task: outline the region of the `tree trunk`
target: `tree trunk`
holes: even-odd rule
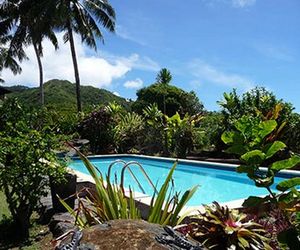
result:
[[[43,107],[44,104],[44,94],[43,77],[43,69],[40,55],[39,54],[38,47],[37,49],[37,44],[33,43],[34,48],[38,64],[39,70],[39,80],[40,96],[40,102]]]
[[[17,210],[16,216],[14,218],[20,238],[21,239],[28,239],[29,237],[30,219],[31,213],[30,209],[28,205],[20,205]]]
[[[72,57],[74,70],[76,86],[77,107],[77,111],[80,112],[81,112],[82,108],[81,109],[81,104],[80,87],[80,82],[78,66],[77,61],[75,48],[73,34],[72,29],[70,23],[68,26],[68,30],[69,40]]]

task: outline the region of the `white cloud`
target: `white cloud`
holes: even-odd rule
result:
[[[124,77],[127,73],[133,69],[150,70],[157,70],[158,64],[146,57],[141,57],[137,54],[133,54],[127,57],[114,56],[109,59],[86,48],[86,46],[82,44],[79,37],[75,36],[75,43],[79,67],[80,78],[82,85],[92,85],[98,87],[105,87],[110,85],[113,80]],[[70,53],[69,44],[64,44],[62,40],[62,33],[57,34],[59,41],[59,50],[55,51],[50,42],[46,40],[43,44],[44,50],[44,56],[42,59],[44,71],[44,81],[46,81],[54,78],[59,79],[65,79],[74,82],[74,74],[72,61]],[[22,63],[22,74],[15,76],[8,70],[4,70],[2,73],[2,77],[5,81],[7,85],[11,85],[18,84],[36,86],[38,85],[38,69],[34,52],[32,45],[25,49],[30,60]]]
[[[121,96],[118,92],[114,91],[113,94],[119,97]]]
[[[256,3],[256,0],[201,0],[208,6],[213,7],[219,4],[225,4],[230,5],[235,8],[244,8],[252,6]]]
[[[133,68],[146,71],[155,71],[153,72],[159,71],[161,67],[160,66],[159,64],[150,58],[145,56],[141,56],[135,53],[130,55],[129,57],[121,57],[109,54],[110,53],[103,53],[103,57],[109,61],[113,61],[112,62],[117,60],[126,65]]]
[[[129,81],[127,81],[124,83],[124,87],[126,88],[137,89],[142,87],[143,85],[143,81],[139,78],[137,78],[137,79]]]
[[[144,46],[147,44],[139,38],[134,37],[133,35],[129,33],[127,29],[126,29],[122,26],[121,25],[117,25],[116,30],[116,35],[122,38],[123,39],[136,43],[140,45]]]
[[[232,0],[232,5],[235,7],[242,8],[254,5],[256,2],[256,0]]]
[[[282,61],[286,61],[289,62],[294,60],[294,58],[289,49],[282,46],[276,46],[269,44],[262,43],[258,43],[253,45],[254,49],[258,51],[261,54],[267,57],[278,60]]]
[[[195,83],[199,82],[202,83],[212,83],[218,85],[227,86],[225,87],[238,88],[244,90],[248,90],[252,88],[253,88],[254,84],[251,80],[243,76],[239,75],[235,73],[228,73],[224,72],[209,64],[201,60],[197,59],[188,64],[192,74],[196,79],[192,81]]]

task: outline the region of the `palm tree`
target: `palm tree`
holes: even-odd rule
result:
[[[157,83],[165,84],[169,84],[170,83],[172,79],[172,75],[170,71],[166,68],[162,68],[157,75],[156,80]]]
[[[69,42],[73,63],[76,85],[77,107],[78,112],[81,112],[80,80],[73,34],[74,32],[80,35],[82,42],[86,43],[90,47],[96,49],[97,47],[95,38],[99,38],[102,42],[104,41],[102,32],[100,31],[99,24],[100,24],[106,29],[111,32],[115,32],[115,12],[114,10],[107,0],[56,0],[56,18],[58,22],[58,28],[65,31],[64,38],[64,42]]]
[[[31,44],[32,44],[35,52],[38,64],[39,70],[40,101],[42,106],[44,103],[43,73],[43,70],[41,58],[43,55],[42,41],[46,38],[50,39],[56,50],[58,47],[58,43],[54,32],[53,31],[49,17],[49,1],[43,0],[22,0],[20,1],[16,0],[6,0],[0,4],[0,36],[7,36],[7,34],[11,34],[10,44],[7,53],[7,60],[10,58],[18,58],[21,62],[26,56],[23,48]]]
[[[5,46],[8,41],[10,40],[10,36],[2,36],[4,37],[0,37],[0,71],[1,73],[3,69],[6,68],[10,69],[15,75],[19,73],[21,73],[22,69],[18,63],[15,59],[9,56],[8,52],[8,48]],[[0,82],[2,83],[5,81],[1,78],[0,77]]]
[[[165,89],[166,85],[170,83],[172,79],[172,75],[170,71],[166,68],[162,68],[157,75],[156,80],[157,83],[159,84],[163,84],[165,87],[164,87],[163,104],[163,112],[165,116],[166,114],[166,95],[168,94],[166,89]]]

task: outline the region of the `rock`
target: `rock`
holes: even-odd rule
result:
[[[54,238],[55,238],[61,235],[70,230],[72,230],[76,228],[75,225],[75,220],[73,216],[68,213],[57,213],[59,214],[54,214],[49,224],[49,228]]]
[[[142,220],[115,220],[111,221],[108,221],[107,224],[103,224],[97,225],[87,229],[83,229],[83,236],[81,240],[79,249],[84,250],[88,249],[99,250],[109,250],[116,249],[121,250],[125,249],[138,250],[143,250],[150,249],[157,250],[170,249],[165,246],[161,244],[156,241],[155,236],[160,234],[164,232],[163,228],[156,224],[152,224]]]

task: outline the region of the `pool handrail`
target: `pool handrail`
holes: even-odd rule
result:
[[[118,159],[111,163],[108,168],[108,179],[110,179],[112,167],[117,163],[122,163],[123,165],[122,171],[126,165],[127,163],[126,161]],[[127,167],[130,174],[135,181],[138,185],[140,190],[141,190],[143,194],[146,194],[146,192],[142,186],[138,179],[133,172],[130,167]],[[151,186],[155,189],[153,190],[157,192],[154,186],[149,177],[146,173],[142,166],[140,166],[141,170],[146,178],[147,178],[148,182],[150,182]],[[124,182],[121,182],[120,186],[123,187]],[[128,162],[129,163],[134,163],[136,162]],[[137,165],[138,163],[136,161]]]
[[[133,175],[131,168],[130,170],[130,165],[136,165],[138,166],[145,177],[150,184],[156,194],[158,194],[158,192],[155,186],[146,172],[140,163],[136,161],[130,161],[124,165],[121,172],[121,181],[120,185],[123,190],[124,184],[124,174],[126,169],[128,169]]]

